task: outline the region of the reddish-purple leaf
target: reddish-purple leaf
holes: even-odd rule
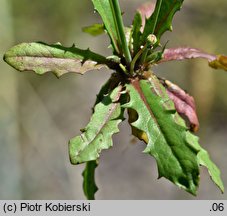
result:
[[[161,61],[159,61],[159,63],[162,62],[177,60],[191,59],[194,58],[204,58],[208,60],[209,62],[213,61],[217,58],[216,55],[212,55],[204,52],[198,49],[187,47],[177,47],[179,48],[175,48],[165,49],[165,50],[163,54],[163,57]]]
[[[190,124],[190,130],[194,132],[198,131],[199,127],[199,123],[196,111],[195,102],[193,97],[188,94],[182,89],[178,86],[167,80],[162,80],[165,87],[170,98],[174,103],[176,109],[179,114],[186,117],[188,120]]]
[[[162,58],[158,63],[159,63],[176,60],[180,60],[196,58],[204,58],[208,60],[209,64],[209,66],[215,69],[222,69],[227,71],[227,56],[221,55],[217,55],[209,54],[198,49],[187,47],[177,47],[179,48],[175,48],[165,49]]]

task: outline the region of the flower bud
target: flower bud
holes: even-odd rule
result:
[[[147,38],[148,42],[152,44],[150,45],[154,45],[157,41],[157,39],[155,35],[154,34],[150,34]]]

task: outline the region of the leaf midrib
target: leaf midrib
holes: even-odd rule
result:
[[[160,133],[164,139],[166,144],[168,145],[170,150],[176,159],[177,162],[180,168],[184,171],[188,168],[186,167],[185,167],[178,161],[182,161],[181,160],[177,155],[177,154],[171,147],[168,143],[170,143],[167,140],[165,130],[164,132],[162,127],[160,127],[160,124],[157,119],[156,116],[150,107],[148,101],[146,99],[140,86],[140,84],[138,80],[135,80],[132,84],[135,89],[136,89],[145,105],[147,108],[152,117],[160,131]]]
[[[160,29],[160,26],[164,25],[163,24],[167,19],[171,13],[174,7],[174,4],[177,3],[177,0],[175,0],[175,1],[170,10],[168,14],[167,12],[164,17],[163,16],[163,20],[162,18],[157,24],[159,25],[156,25],[154,33],[156,36],[157,31],[156,33],[156,29]]]
[[[97,140],[97,138],[100,134],[100,133],[102,130],[108,123],[113,113],[116,109],[117,106],[119,105],[118,102],[113,102],[112,104],[114,105],[112,106],[110,111],[107,113],[109,113],[103,122],[103,123],[98,131],[98,132],[91,141],[90,140],[88,144],[84,149],[88,146],[88,145],[93,143],[96,138]],[[117,95],[116,96],[116,100],[113,101],[115,101],[119,100],[121,93],[121,89],[119,89],[119,91]],[[81,133],[81,137],[82,139],[82,135]]]
[[[163,126],[161,127],[160,123],[157,119],[157,117],[149,106],[149,104],[147,100],[146,99],[145,97],[145,101],[146,107],[147,105],[149,107],[149,111],[152,112],[154,119],[156,123],[159,128],[163,138],[164,138],[164,139],[166,143],[169,147],[169,148],[174,156],[176,158],[177,162],[183,171],[184,171],[188,168],[186,167],[181,163],[179,162],[183,160],[180,158],[179,157],[177,153],[173,150],[174,149],[170,147],[175,145],[172,145],[173,142],[171,140],[171,145],[169,145],[169,143],[166,137],[166,133],[165,130],[163,130],[164,127]],[[187,146],[187,145],[185,142],[184,144]],[[158,98],[158,95],[157,96]],[[193,181],[193,178],[192,179]]]
[[[151,115],[155,121],[157,126],[160,128],[156,118],[155,117],[155,116],[148,103],[147,102],[147,101],[144,95],[140,86],[140,84],[138,79],[137,79],[133,81],[132,80],[132,84],[135,89],[139,94],[140,97],[144,103],[148,110]]]

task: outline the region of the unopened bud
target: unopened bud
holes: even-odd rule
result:
[[[148,42],[152,43],[150,44],[153,45],[157,42],[157,39],[155,35],[154,34],[150,34],[147,38]]]

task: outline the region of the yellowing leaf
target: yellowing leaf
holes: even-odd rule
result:
[[[227,56],[222,55],[218,55],[216,59],[210,62],[209,61],[209,66],[215,69],[222,69],[227,71]]]
[[[146,133],[144,131],[140,130],[132,125],[131,123],[135,122],[138,118],[138,116],[137,112],[133,109],[128,108],[128,117],[129,115],[128,121],[130,124],[132,132],[132,136],[133,135],[143,141],[147,144],[148,142],[148,137]]]

